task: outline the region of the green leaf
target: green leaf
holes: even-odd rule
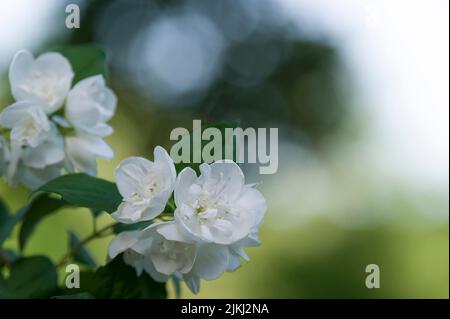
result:
[[[35,192],[43,192],[59,194],[66,202],[76,206],[91,208],[91,209],[105,211],[109,213],[113,213],[122,201],[122,197],[114,183],[101,179],[84,174],[80,173],[76,174],[70,174],[62,176],[50,181],[36,190]]]
[[[100,216],[103,212],[102,210],[90,209],[92,210],[90,210],[93,217],[94,218],[96,218]]]
[[[9,278],[7,280],[7,288],[12,292],[31,298],[47,298],[56,294],[58,290],[57,281],[57,272],[56,268],[48,258],[44,256],[34,256],[20,259],[14,263],[11,269]]]
[[[59,52],[65,56],[70,62],[75,73],[73,83],[74,84],[87,77],[100,74],[106,78],[107,74],[106,63],[106,56],[104,51],[100,48],[96,46],[92,45],[79,45],[75,46],[69,46],[59,47],[54,50]]]
[[[82,242],[81,241],[73,232],[69,231],[69,249],[74,249],[75,247],[79,247],[75,253],[73,256],[73,260],[75,261],[94,268],[98,266],[93,258],[84,246],[80,246],[78,245]]]
[[[0,287],[0,299],[26,299],[26,296],[23,295],[6,287]]]
[[[2,288],[6,286],[6,282],[4,278],[3,277],[2,273],[0,271],[0,288]]]
[[[125,224],[119,223],[113,226],[113,232],[117,234],[121,232],[128,231],[139,230],[143,229],[147,227],[153,223],[153,221],[143,221],[141,222],[140,222],[132,224]]]
[[[80,279],[80,289],[71,289],[87,292],[96,298],[101,299],[124,299],[147,298],[166,298],[165,284],[156,282],[145,272],[138,277],[134,268],[124,263],[122,255],[119,255],[107,264],[97,269],[97,272],[82,272]]]
[[[13,215],[10,215],[6,206],[2,200],[0,200],[0,248],[3,243],[9,236],[16,225],[22,218],[25,213],[20,211]]]
[[[50,298],[52,299],[94,299],[94,297],[90,294],[86,292],[81,292],[81,293],[66,295],[54,296]]]
[[[17,259],[17,255],[16,254],[13,250],[9,249],[2,249],[4,250],[0,250],[0,254],[4,257],[2,258],[0,258],[0,270],[2,266],[3,267],[5,263],[4,262],[2,259],[5,257],[8,263],[12,263]]]
[[[47,195],[42,195],[37,197],[28,205],[20,209],[16,215],[20,214],[23,215],[23,222],[20,229],[19,236],[19,246],[21,250],[23,250],[29,238],[37,225],[43,218],[48,216],[54,213],[63,207],[68,206],[68,203],[62,200],[50,197]]]
[[[2,219],[6,217],[9,215],[9,210],[3,200],[0,197],[0,220],[4,220]]]

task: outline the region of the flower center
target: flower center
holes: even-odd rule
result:
[[[134,192],[130,196],[126,201],[130,202],[137,205],[148,204],[156,195],[162,191],[163,185],[160,181],[158,177],[153,175],[149,175],[143,179],[138,191]]]

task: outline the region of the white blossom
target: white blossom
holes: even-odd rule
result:
[[[236,243],[249,235],[254,227],[260,223],[266,210],[265,200],[261,193],[250,185],[244,185],[244,175],[237,164],[229,160],[215,162],[211,165],[205,164],[200,165],[201,175],[197,178],[194,170],[186,167],[179,175],[176,183],[174,195],[176,204],[175,219],[182,231],[195,240],[225,245]]]
[[[56,52],[44,53],[35,59],[31,53],[23,49],[16,54],[10,66],[9,73],[9,78],[12,94],[17,101],[34,101],[43,106],[45,113],[50,114],[60,109],[63,104],[71,85],[72,80],[74,75],[69,61],[62,55]]]
[[[17,167],[16,174],[10,182],[11,186],[19,183],[32,190],[36,189],[40,186],[51,180],[60,176],[63,167],[63,163],[61,162],[55,164],[49,165],[43,168],[35,168],[28,166],[26,166],[23,162],[19,162]]]
[[[111,134],[114,130],[106,122],[111,119],[115,112],[117,101],[115,94],[106,85],[102,75],[95,75],[87,78],[77,83],[68,94],[66,106],[66,117],[76,130],[84,134],[88,134],[103,137]]]
[[[131,157],[122,161],[115,171],[115,178],[119,191],[123,197],[123,201],[116,212],[110,216],[123,223],[133,223],[138,221],[149,220],[153,219],[163,211],[172,192],[175,184],[176,174],[174,164],[172,160],[165,150],[161,147],[157,146],[154,150],[154,162],[138,157]]]
[[[64,143],[62,137],[53,123],[50,123],[50,129],[46,139],[41,143],[35,147],[22,147],[22,145],[14,143],[11,146],[11,150],[9,158],[9,165],[7,171],[7,178],[10,185],[22,184],[31,189],[33,189],[60,175],[63,161],[65,156],[64,151]]]
[[[141,231],[123,232],[117,235],[110,244],[108,251],[109,258],[113,258],[123,252],[124,261],[135,268],[138,274],[145,270],[156,281],[163,282],[167,280],[169,276],[178,273],[187,273],[191,271],[197,251],[197,245],[194,243],[189,243],[181,241],[171,241],[167,240],[158,232],[158,228],[165,226],[170,223],[157,223],[152,225]]]
[[[66,164],[70,172],[71,171],[78,171],[95,176],[97,173],[97,158],[110,159],[114,158],[114,153],[110,146],[101,138],[99,137],[88,135],[78,135],[76,136],[69,136],[65,138],[66,154],[67,159]]]
[[[37,146],[47,139],[50,133],[51,126],[47,116],[44,112],[41,104],[30,101],[21,101],[13,104],[4,109],[0,114],[0,124],[5,128],[11,129],[10,137],[12,144],[16,144],[22,146],[28,146],[35,147]]]

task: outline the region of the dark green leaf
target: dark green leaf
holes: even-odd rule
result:
[[[167,297],[166,287],[165,283],[160,283],[155,281],[144,271],[138,278],[138,283],[140,291],[139,298],[146,299],[162,299]]]
[[[144,272],[139,276],[137,276],[135,269],[123,262],[122,255],[119,255],[106,265],[98,268],[96,272],[82,272],[80,280],[80,289],[71,289],[90,293],[94,298],[103,299],[123,299],[146,298],[166,298],[165,284],[155,282],[149,275]]]
[[[0,299],[26,299],[27,297],[13,290],[9,289],[6,287],[0,287]]]
[[[4,218],[6,218],[9,214],[9,210],[3,200],[0,197],[0,221]]]
[[[45,192],[58,194],[67,202],[76,206],[85,207],[97,210],[105,211],[111,213],[115,211],[122,200],[122,198],[115,184],[111,182],[84,174],[80,173],[76,174],[70,174],[62,176],[50,181],[36,190],[35,192]]]
[[[69,231],[69,249],[74,249],[75,247],[79,247],[78,248],[73,256],[73,260],[75,261],[94,268],[98,266],[97,265],[95,261],[84,246],[79,246],[81,242],[81,241],[73,232]]]
[[[104,211],[100,210],[92,209],[90,210],[93,217],[96,218],[101,215],[101,213]]]
[[[73,84],[75,84],[79,81],[87,77],[100,74],[106,78],[106,56],[103,50],[97,46],[89,45],[80,45],[76,46],[68,46],[56,48],[55,51],[57,51],[64,55],[70,62],[74,71],[75,75],[74,74]]]
[[[9,290],[30,298],[47,298],[56,294],[58,290],[57,283],[57,270],[51,261],[46,256],[34,256],[20,259],[14,263],[11,269],[9,278],[7,280],[7,286]]]
[[[3,277],[2,273],[0,271],[0,288],[2,288],[6,286],[6,282],[4,278]]]
[[[48,195],[42,195],[37,197],[28,205],[20,209],[16,215],[23,214],[23,222],[20,229],[19,236],[19,246],[21,250],[23,250],[29,238],[33,232],[38,223],[44,218],[54,213],[63,207],[68,206],[67,202],[59,199],[49,197]]]
[[[17,255],[16,254],[13,250],[9,249],[0,249],[0,269],[5,263],[5,258],[7,263],[12,263],[17,259]]]
[[[16,225],[22,218],[25,212],[20,211],[13,215],[10,215],[7,208],[5,204],[0,199],[0,248],[2,244],[6,239],[7,239]]]
[[[66,295],[54,296],[50,298],[52,299],[94,299],[94,297],[90,294],[86,292],[81,292],[81,293]]]
[[[128,231],[139,230],[143,229],[147,227],[153,223],[153,221],[143,221],[141,222],[136,223],[132,224],[125,224],[119,223],[113,226],[113,230],[116,234],[121,232]]]

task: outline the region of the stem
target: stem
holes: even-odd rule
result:
[[[92,240],[98,238],[102,237],[103,233],[118,224],[119,223],[115,222],[113,223],[108,225],[98,230],[96,230],[90,235],[84,239],[78,244],[73,247],[67,254],[63,256],[59,262],[57,264],[58,268],[62,266],[66,263],[68,259],[74,255],[86,244]]]

